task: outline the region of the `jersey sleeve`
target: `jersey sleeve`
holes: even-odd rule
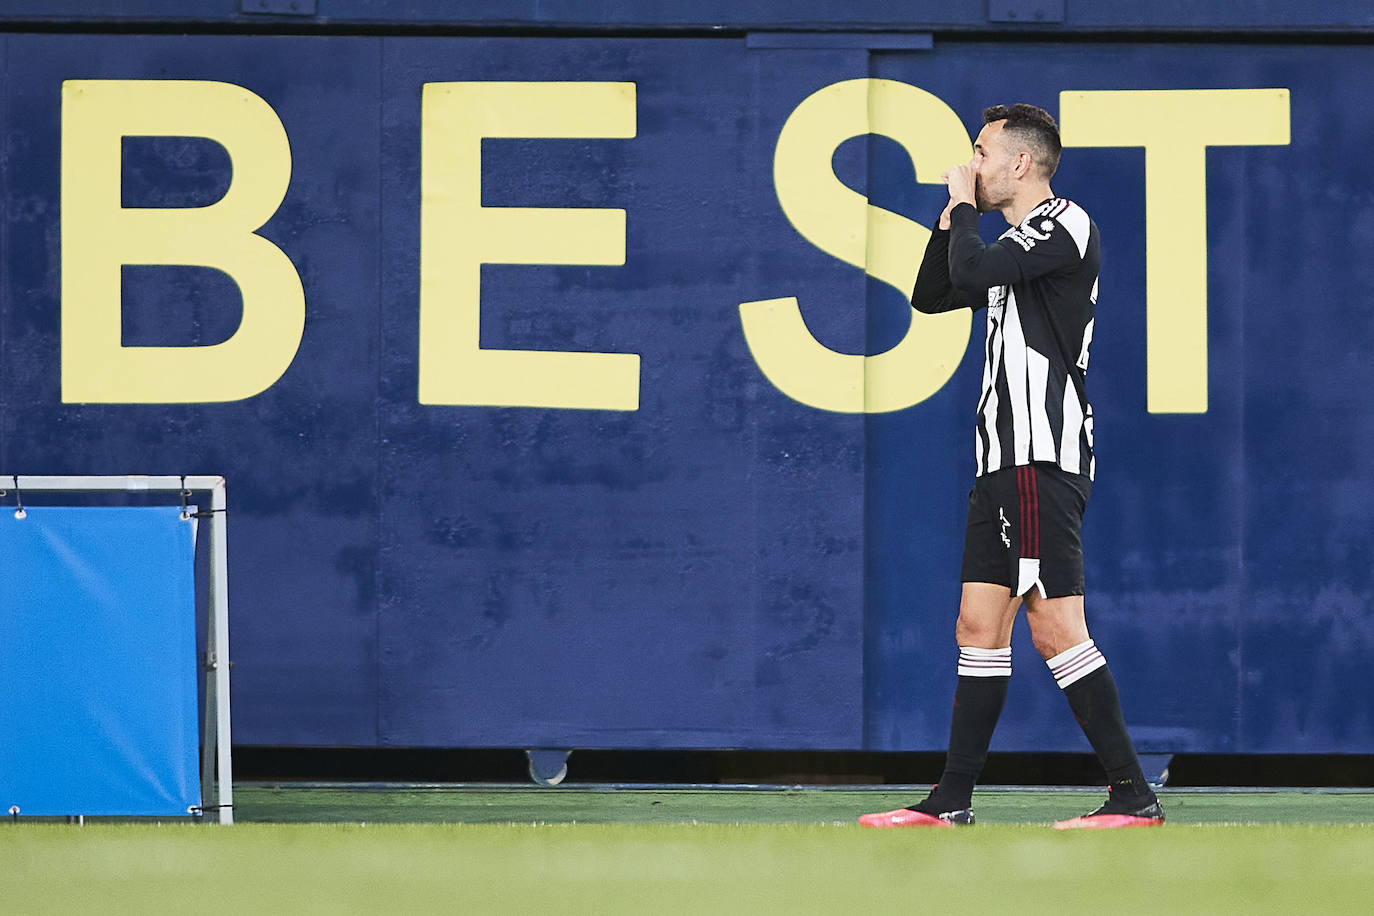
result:
[[[949,273],[953,284],[961,288],[1001,286],[1029,280],[1061,269],[1075,267],[1083,260],[1083,254],[1069,230],[1058,221],[1046,215],[1034,215],[990,245],[984,244],[977,231],[978,212],[970,204],[961,204],[952,211],[949,244]]]
[[[931,233],[919,270],[911,298],[911,305],[918,311],[928,314],[936,314],[962,308],[977,308],[986,304],[986,288],[973,295],[955,288],[951,280],[949,266],[949,247],[950,231],[934,228]]]

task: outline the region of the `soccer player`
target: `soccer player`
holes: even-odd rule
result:
[[[1093,415],[1084,387],[1097,297],[1100,248],[1098,228],[1079,205],[1054,195],[1049,184],[1060,159],[1061,143],[1054,119],[1041,108],[1021,104],[987,108],[971,161],[945,172],[950,198],[928,243],[912,295],[912,306],[927,314],[960,308],[987,309],[985,360],[975,435],[976,477],[970,496],[961,574],[962,592],[956,631],[959,654],[949,745],[943,774],[927,798],[904,809],[862,816],[859,823],[872,827],[973,825],[972,794],[1006,696],[1011,669],[1010,642],[1014,618],[1023,602],[1033,639],[1106,771],[1109,787],[1107,803],[1087,815],[1056,823],[1056,828],[1150,826],[1165,820],[1157,798],[1144,778],[1124,722],[1114,678],[1085,626],[1081,523],[1094,476]],[[978,233],[979,214],[998,210],[1011,226],[995,243],[985,246]]]

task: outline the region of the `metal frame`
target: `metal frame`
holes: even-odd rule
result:
[[[0,491],[12,485],[21,498],[24,493],[87,492],[141,492],[189,495],[198,492],[210,493],[208,602],[203,666],[205,674],[205,696],[203,714],[201,777],[201,801],[203,812],[217,811],[219,824],[233,824],[233,814],[229,658],[226,495],[226,480],[219,476],[156,476],[134,475],[88,476],[0,475]]]

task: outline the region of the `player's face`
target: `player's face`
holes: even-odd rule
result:
[[[975,149],[972,161],[975,173],[975,200],[978,211],[985,213],[1000,210],[1012,200],[1015,191],[1013,172],[1016,157],[1011,151],[1003,130],[1006,121],[996,121],[984,126],[975,142]]]

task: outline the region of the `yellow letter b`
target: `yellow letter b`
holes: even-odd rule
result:
[[[286,133],[274,111],[260,97],[239,86],[215,81],[73,80],[62,84],[62,400],[71,403],[177,403],[234,401],[257,394],[274,384],[292,362],[302,337],[305,314],[304,292],[294,265],[280,249],[255,232],[273,215],[286,193],[292,163]],[[203,346],[126,347],[122,343],[121,273],[123,265],[179,265],[217,268],[235,280],[242,298],[242,320],[234,335],[219,344]],[[233,168],[232,183],[222,198],[211,205],[193,208],[124,208],[121,202],[122,176],[121,143],[124,136],[183,136],[213,139],[228,151]]]

